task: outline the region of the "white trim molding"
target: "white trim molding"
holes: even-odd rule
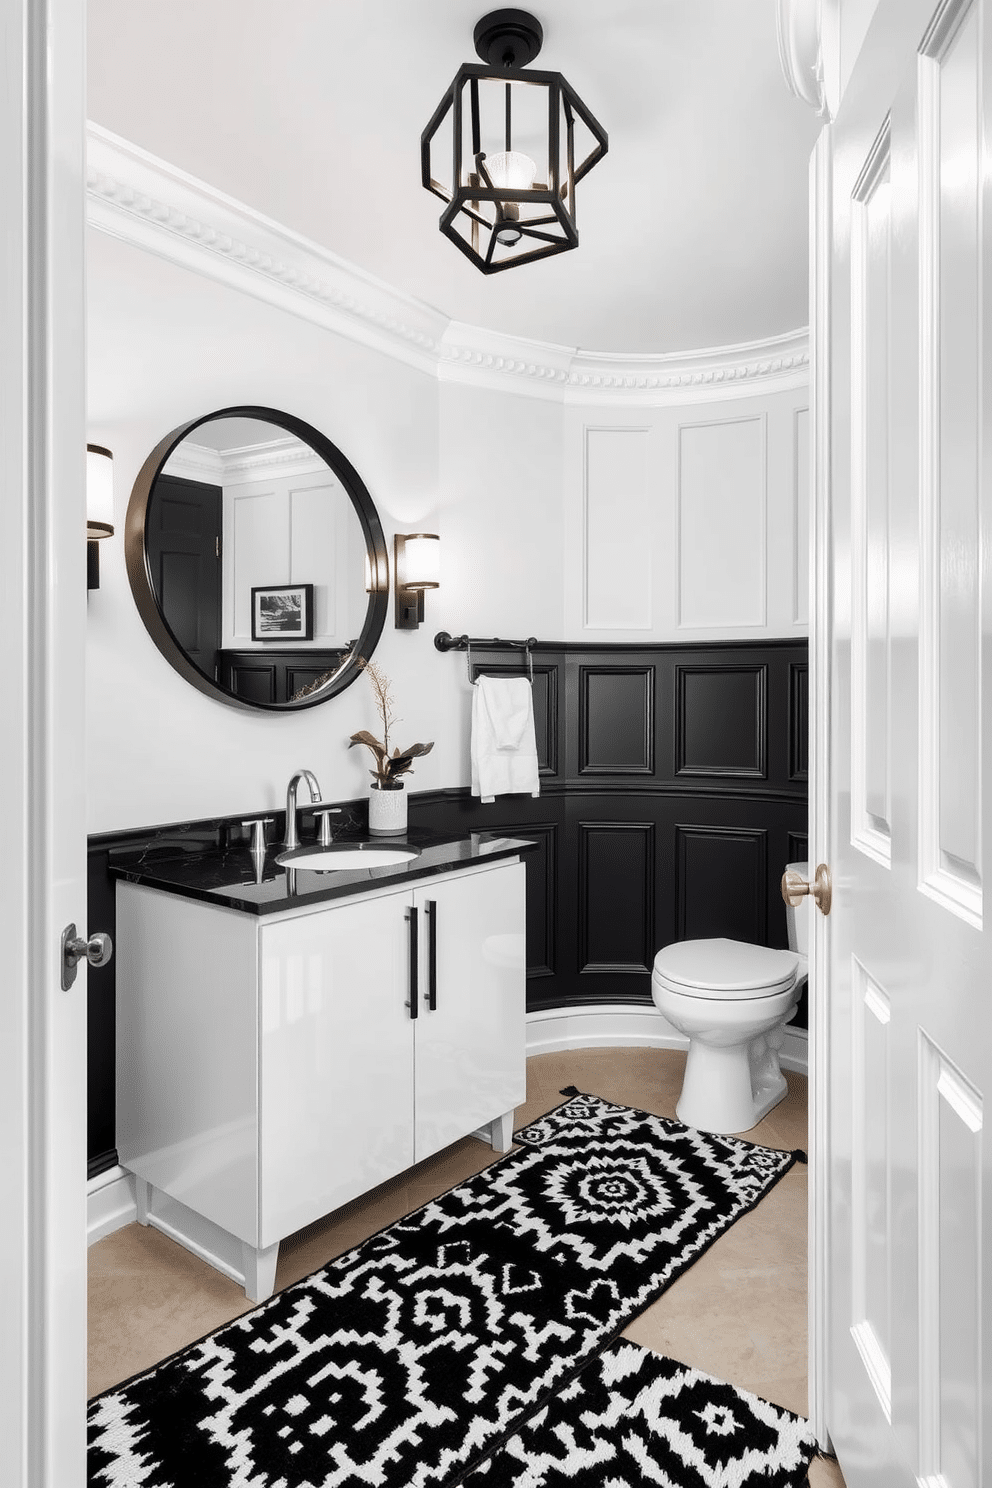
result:
[[[121,1228],[136,1221],[137,1215],[134,1175],[118,1165],[89,1180],[87,1186],[87,1244],[90,1245]]]
[[[87,186],[89,226],[187,269],[244,292],[433,375],[439,379],[559,402],[654,406],[747,396],[806,387],[809,373],[808,336],[805,328],[756,342],[684,352],[649,355],[590,351],[520,338],[455,321],[261,213],[92,122],[88,126]]]
[[[439,340],[447,324],[446,318],[308,239],[92,122],[87,125],[87,221],[92,227],[171,262],[241,290],[426,371],[435,372]]]
[[[827,102],[824,81],[825,72],[822,39],[823,27],[822,0],[777,0],[777,27],[779,58],[783,74],[791,92],[819,115],[827,114]]]
[[[608,1003],[541,1010],[528,1013],[526,1020],[526,1056],[582,1048],[605,1047],[640,1047],[681,1050],[688,1049],[688,1039],[677,1032],[659,1012],[643,1003],[630,1004]],[[780,1062],[785,1069],[805,1075],[808,1071],[808,1030],[788,1026],[784,1028],[785,1041],[780,1052]]]

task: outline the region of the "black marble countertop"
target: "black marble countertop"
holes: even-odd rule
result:
[[[327,872],[299,868],[290,870],[275,863],[283,844],[268,844],[264,858],[253,856],[247,838],[224,845],[192,835],[162,832],[142,847],[111,850],[108,863],[111,877],[260,916],[288,911],[300,906],[353,896],[378,887],[400,886],[463,867],[514,857],[536,846],[536,842],[505,837],[493,832],[443,834],[413,826],[403,835],[372,838],[347,833],[335,834],[334,846],[342,848],[373,842],[386,846],[417,847],[419,855],[399,864]],[[312,841],[301,845],[312,848]]]

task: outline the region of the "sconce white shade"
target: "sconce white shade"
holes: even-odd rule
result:
[[[421,533],[406,535],[398,554],[399,569],[396,582],[404,590],[421,591],[439,588],[439,536],[435,534]]]
[[[87,444],[87,539],[93,539],[114,535],[113,458],[112,453],[103,447]]]

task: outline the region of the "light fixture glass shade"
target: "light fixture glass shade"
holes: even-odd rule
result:
[[[486,156],[485,165],[494,186],[517,190],[529,190],[533,185],[537,170],[536,163],[524,153],[510,150]]]
[[[402,571],[397,577],[401,587],[409,590],[420,591],[439,588],[439,535],[423,533],[406,535],[402,550]]]
[[[99,538],[114,534],[113,457],[110,451],[103,447],[87,444],[87,538]]]

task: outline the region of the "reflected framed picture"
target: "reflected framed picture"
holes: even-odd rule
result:
[[[291,584],[287,585],[251,587],[252,640],[262,642],[309,641],[313,639],[314,611],[314,586],[310,584]]]

